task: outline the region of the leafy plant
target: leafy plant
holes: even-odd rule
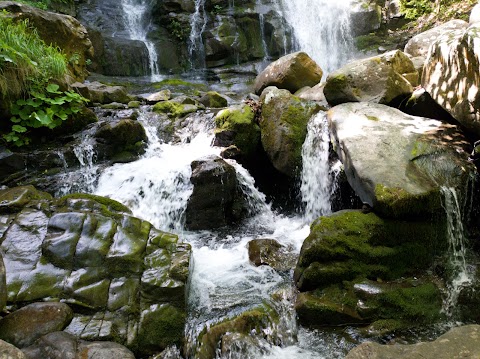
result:
[[[425,14],[433,11],[432,0],[400,0],[401,12],[404,14],[406,19],[414,20]]]
[[[59,86],[55,84],[49,84],[46,88],[45,93],[41,92],[32,92],[30,97],[26,99],[19,99],[11,107],[11,112],[13,116],[9,119],[13,124],[9,133],[2,136],[7,142],[11,142],[17,146],[21,146],[30,142],[30,138],[27,135],[29,128],[33,128],[46,127],[52,129],[57,127],[71,115],[80,111],[83,105],[87,100],[77,93],[70,91],[59,91]]]
[[[43,10],[47,10],[56,4],[73,4],[74,0],[17,0],[17,2],[22,3],[39,8]]]
[[[181,41],[185,40],[188,34],[188,29],[182,25],[178,20],[172,19],[169,25],[168,24],[168,29],[172,35],[174,35],[177,39]]]

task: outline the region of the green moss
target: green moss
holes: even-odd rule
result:
[[[184,116],[197,110],[197,106],[191,105],[182,104],[172,101],[163,101],[156,103],[153,107],[153,111],[166,114],[172,118],[179,118]]]
[[[378,117],[366,115],[367,119],[371,121],[379,121],[379,118]]]
[[[109,211],[113,211],[115,212],[131,214],[131,210],[127,207],[119,202],[112,199],[100,196],[90,194],[80,193],[74,194],[69,194],[62,197],[58,199],[58,203],[63,203],[71,199],[77,200],[88,200],[96,202],[106,207]]]

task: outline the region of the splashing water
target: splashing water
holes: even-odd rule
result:
[[[296,42],[296,48],[309,54],[320,66],[327,74],[337,69],[347,62],[347,61],[352,56],[351,49],[354,49],[350,26],[350,14],[351,0],[340,0],[336,1],[326,0],[277,0],[281,5],[282,12],[287,22],[293,29]]]

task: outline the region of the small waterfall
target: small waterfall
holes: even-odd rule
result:
[[[305,204],[305,220],[309,222],[321,215],[325,215],[331,213],[331,197],[335,188],[333,179],[334,175],[330,166],[329,159],[329,150],[330,138],[326,113],[320,112],[309,121],[307,129],[307,135],[302,148],[302,160],[303,164],[301,176],[301,185],[300,189],[303,203]]]
[[[443,310],[450,319],[454,316],[454,310],[460,293],[463,288],[473,283],[475,275],[475,271],[470,268],[467,263],[467,241],[465,235],[463,224],[463,218],[461,208],[456,190],[451,187],[441,187],[441,191],[444,197],[444,206],[447,217],[448,250],[449,260],[449,268],[451,272],[451,279],[447,286],[447,295],[444,301]]]
[[[350,6],[351,0],[340,0],[336,1],[328,0],[277,0],[281,4],[280,8],[287,22],[293,29],[297,49],[304,51],[310,55],[320,66],[327,74],[342,66],[352,56],[351,51],[354,47],[350,27]]]
[[[149,65],[153,82],[161,79],[159,75],[159,70],[157,61],[158,59],[158,55],[156,49],[155,44],[147,39],[148,30],[150,23],[149,13],[153,5],[151,0],[121,0],[121,4],[123,9],[126,26],[130,36],[130,39],[142,41],[145,45],[149,54]]]
[[[191,32],[190,32],[188,48],[192,68],[205,68],[206,65],[205,60],[205,48],[202,35],[205,30],[207,23],[207,14],[205,8],[205,0],[195,0],[195,11],[190,18]]]

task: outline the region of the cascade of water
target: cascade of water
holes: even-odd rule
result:
[[[302,162],[301,185],[300,189],[303,203],[305,204],[305,220],[309,222],[321,215],[325,215],[331,213],[331,197],[335,188],[333,179],[334,175],[329,163],[329,147],[330,139],[327,119],[325,112],[320,112],[312,118],[308,124],[306,138],[302,147]]]
[[[351,0],[341,0],[337,1],[325,0],[277,0],[282,5],[278,8],[282,11],[284,17],[293,29],[297,49],[307,52],[320,66],[327,74],[335,70],[345,63],[351,56],[351,50],[353,47],[353,39],[351,35],[350,24],[350,6]]]
[[[467,254],[466,239],[463,224],[463,218],[460,203],[455,188],[449,187],[440,187],[444,198],[443,205],[445,209],[447,217],[447,225],[449,262],[449,266],[452,273],[450,282],[447,286],[447,295],[443,304],[443,310],[451,319],[460,293],[463,288],[471,284],[475,276],[475,272],[468,267],[466,258]]]
[[[191,66],[194,68],[205,68],[206,65],[205,60],[205,47],[203,41],[203,34],[205,30],[207,23],[207,14],[205,8],[205,0],[195,0],[195,12],[191,15],[190,20],[191,30],[189,38],[188,51],[189,51]]]
[[[145,45],[149,54],[149,65],[153,82],[161,79],[159,75],[158,60],[158,54],[154,43],[149,40],[147,36],[150,23],[149,13],[154,3],[150,0],[121,0],[121,4],[123,9],[126,26],[130,36],[130,39],[142,41]]]

